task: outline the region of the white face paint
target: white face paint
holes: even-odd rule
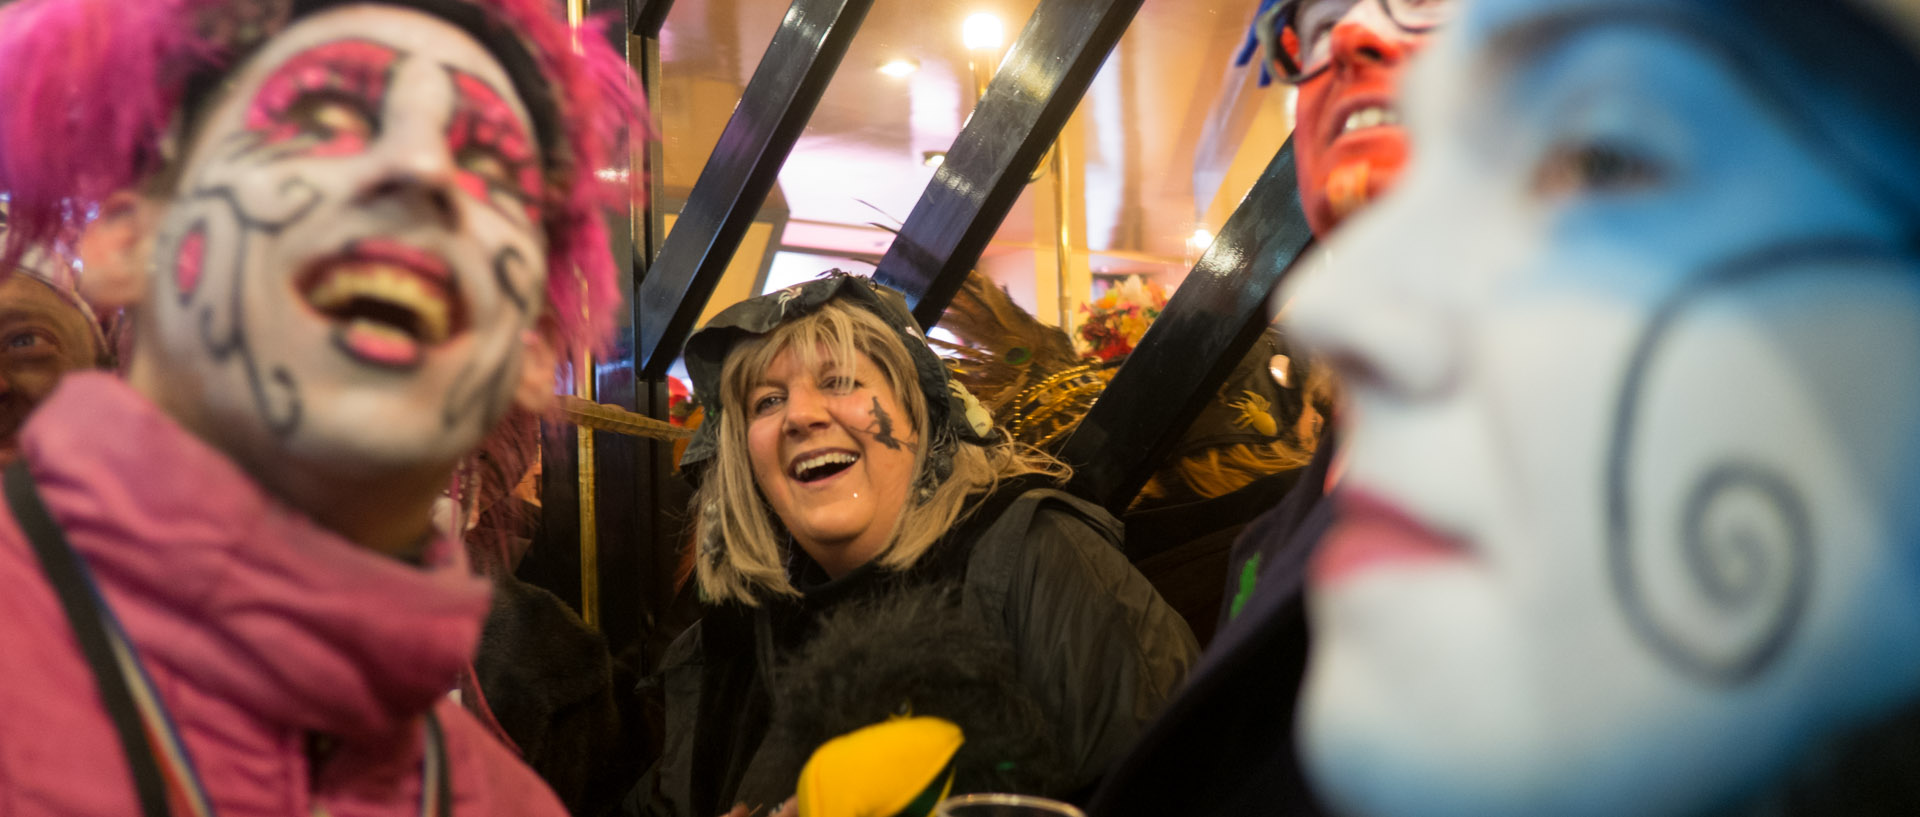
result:
[[[316,468],[327,474],[377,474],[447,466],[473,449],[509,406],[524,346],[544,301],[547,253],[537,210],[541,173],[530,118],[497,60],[467,34],[433,16],[391,6],[361,4],[318,13],[291,26],[236,72],[192,144],[174,200],[168,202],[154,247],[156,278],[144,308],[141,345],[160,375],[157,400],[202,436],[252,468]]]
[[[1303,753],[1320,790],[1343,809],[1367,815],[1655,815],[1701,813],[1751,798],[1821,740],[1888,713],[1920,692],[1920,502],[1920,269],[1895,251],[1902,229],[1829,170],[1745,75],[1695,40],[1635,17],[1492,45],[1472,5],[1456,36],[1441,35],[1404,95],[1418,158],[1395,192],[1335,235],[1330,257],[1295,285],[1291,331],[1338,366],[1348,392],[1341,522],[1323,543],[1309,584],[1314,643],[1302,705]]]

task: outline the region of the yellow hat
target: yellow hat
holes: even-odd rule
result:
[[[953,776],[953,758],[964,741],[961,729],[949,721],[931,717],[902,717],[869,726],[828,741],[813,753],[799,777],[797,798],[799,817],[925,817],[950,792]]]

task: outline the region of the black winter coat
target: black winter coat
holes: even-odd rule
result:
[[[1011,647],[1012,673],[1044,714],[1069,770],[1050,788],[1056,796],[1086,789],[1127,749],[1175,691],[1197,655],[1197,643],[1184,623],[1118,549],[1119,524],[1103,510],[1055,489],[1014,490],[989,499],[908,571],[892,572],[870,564],[830,582],[809,563],[795,571],[802,598],[763,603],[760,607],[717,605],[670,647],[660,674],[668,709],[662,758],[635,789],[630,811],[660,817],[717,817],[739,802],[770,807],[793,795],[798,774],[790,759],[806,757],[812,747],[775,746],[768,736],[777,707],[808,702],[779,702],[777,671],[807,645],[821,618],[837,610],[916,586],[957,586],[960,610]]]

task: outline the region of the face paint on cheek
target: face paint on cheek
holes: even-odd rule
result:
[[[286,364],[263,359],[248,328],[249,263],[255,240],[279,233],[309,218],[322,201],[318,188],[296,177],[274,186],[273,202],[253,202],[235,185],[205,181],[234,167],[215,160],[200,170],[192,190],[173,203],[176,213],[157,239],[154,260],[158,276],[171,277],[178,289],[179,313],[169,315],[164,310],[154,316],[157,331],[174,339],[176,360],[193,359],[184,346],[196,341],[205,362],[219,367],[237,361],[245,375],[246,385],[265,427],[278,438],[290,437],[302,427],[304,411],[301,385]],[[257,212],[249,205],[264,204]]]
[[[205,262],[206,236],[204,225],[195,225],[180,241],[175,260],[175,279],[178,290],[183,299],[190,298],[198,286]]]
[[[883,407],[877,397],[873,397],[871,411],[875,419],[875,426],[868,431],[873,434],[875,441],[894,451],[899,451],[905,448],[905,443],[893,436],[894,428],[893,420]]]
[[[1363,207],[1370,199],[1369,192],[1371,172],[1371,163],[1364,159],[1341,164],[1328,174],[1324,191],[1335,216],[1339,218],[1344,218]]]
[[[485,419],[497,418],[503,414],[511,391],[502,385],[518,373],[521,355],[509,353],[495,363],[484,356],[475,359],[457,377],[442,407],[442,426],[444,430],[453,430],[478,413]],[[503,314],[495,314],[490,320],[511,322],[516,326],[512,335],[516,343],[524,332],[532,329],[533,319],[528,298],[516,288],[516,281],[532,275],[524,270],[528,262],[520,250],[510,246],[499,251],[493,264],[494,282],[503,298],[513,308]],[[474,326],[468,330],[483,335],[482,327]]]
[[[447,132],[449,147],[459,167],[458,182],[462,189],[476,199],[498,207],[501,198],[521,209],[532,223],[539,220],[537,205],[543,187],[540,164],[530,137],[517,116],[501,94],[485,81],[471,74],[447,68],[456,93],[456,107]]]
[[[368,40],[345,40],[317,46],[290,58],[266,79],[246,111],[245,129],[257,138],[247,150],[292,144],[299,139],[299,154],[309,156],[345,156],[363,152],[379,130],[379,116],[389,87],[392,69],[400,56],[398,51]]]

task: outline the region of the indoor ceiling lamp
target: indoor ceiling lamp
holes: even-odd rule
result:
[[[998,17],[990,13],[981,12],[970,16],[963,22],[962,33],[964,46],[971,51],[996,50],[1004,44],[1004,25]]]
[[[1005,38],[1004,27],[1000,19],[991,13],[975,13],[964,20],[962,27],[962,40],[969,53],[969,61],[975,100],[984,97],[998,63]]]
[[[903,78],[916,72],[920,67],[918,61],[911,58],[898,58],[886,62],[880,65],[878,69],[880,73],[893,78]]]
[[[1214,243],[1215,237],[1206,226],[1202,226],[1197,228],[1189,238],[1187,244],[1190,255],[1197,256],[1202,255]]]
[[[947,154],[943,151],[924,151],[922,163],[925,167],[937,169],[944,164]]]

